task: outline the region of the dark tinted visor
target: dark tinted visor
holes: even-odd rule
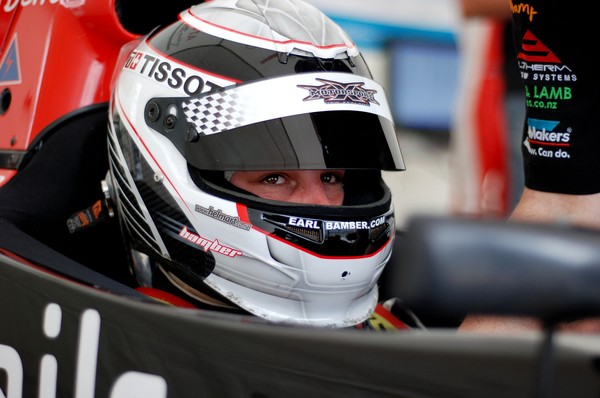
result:
[[[186,145],[184,156],[194,167],[206,170],[263,170],[314,169],[368,169],[403,170],[404,166],[393,126],[390,122],[375,114],[347,111],[332,111],[292,116],[253,124],[217,134],[200,137],[196,142]]]
[[[325,111],[313,113],[289,116],[248,125],[210,135],[197,135],[193,127],[182,120],[176,122],[181,126],[172,126],[166,129],[164,120],[148,121],[150,126],[170,139],[192,166],[201,170],[281,170],[304,169],[359,169],[404,170],[405,167],[393,124],[384,117],[372,113],[352,111]]]

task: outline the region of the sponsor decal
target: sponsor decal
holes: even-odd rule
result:
[[[526,103],[527,107],[541,109],[549,109],[553,110],[558,109],[559,101],[568,101],[572,99],[572,92],[571,87],[565,86],[554,86],[536,85],[533,84],[529,85],[525,85]]]
[[[570,84],[577,81],[577,76],[568,65],[562,64],[561,60],[547,47],[528,30],[523,37],[521,49],[517,56],[517,60],[522,80],[525,82],[526,104],[528,108],[545,109],[554,110],[558,109],[561,102],[569,101],[573,98],[573,94]],[[547,81],[550,85],[544,85]]]
[[[559,87],[553,86],[549,87],[532,85],[533,86],[528,86],[528,91],[527,96],[532,98],[539,99],[565,100],[568,100],[572,98],[571,87]]]
[[[339,230],[360,229],[365,230],[375,228],[386,223],[384,215],[375,219],[370,220],[348,221],[321,221],[312,219],[308,219],[296,217],[289,217],[287,225],[289,226],[300,227],[310,229],[320,229],[322,225],[325,230]]]
[[[552,121],[530,118],[526,121],[528,122],[527,137],[523,144],[531,155],[547,158],[570,158],[570,154],[568,150],[570,146],[570,140],[572,131],[569,127],[565,132],[555,131],[556,127],[559,123],[558,121]]]
[[[129,69],[156,81],[168,85],[171,89],[176,89],[189,96],[200,95],[198,94],[214,91],[222,87],[200,75],[196,73],[190,68],[185,68],[178,64],[152,54],[146,53],[135,49],[130,55],[124,65],[124,69]]]
[[[15,34],[11,40],[7,50],[0,61],[0,84],[6,85],[21,84],[21,78],[19,57],[17,35]]]
[[[370,229],[375,228],[386,223],[385,216],[383,216],[367,221],[325,221],[324,226],[326,230],[337,230],[360,229]]]
[[[348,78],[348,74],[330,72],[325,80],[322,73],[306,73],[290,75],[240,84],[229,84],[223,79],[226,88],[183,100],[182,108],[188,122],[194,125],[196,131],[207,135],[214,134],[255,123],[306,113],[322,112],[333,103],[340,110],[360,111],[375,114],[392,120],[384,91],[379,84],[366,78],[362,82],[346,83],[338,83]],[[321,85],[306,85],[316,81],[324,83]],[[142,69],[140,60],[136,70]],[[363,86],[372,87],[372,89],[367,89]],[[352,75],[352,79],[360,78]],[[281,95],[282,91],[289,94]]]
[[[81,313],[78,340],[72,344],[76,349],[76,368],[73,376],[74,390],[74,396],[81,397],[94,397],[97,372],[101,318],[99,312],[94,309],[86,309]],[[133,391],[139,396],[151,398],[167,398],[167,384],[164,378],[157,375],[132,370],[123,372],[113,383],[109,398],[120,398],[131,397]],[[13,398],[18,398],[22,396],[24,381],[31,382],[31,376],[25,379],[23,361],[18,351],[9,345],[0,344],[0,373],[4,373],[6,382],[4,388],[0,387],[0,397]],[[59,364],[56,356],[48,353],[41,355],[39,361],[39,386],[40,396],[54,397],[57,389]],[[46,306],[42,327],[44,337],[50,340],[56,340],[60,335],[62,327],[62,309],[57,303],[50,303]]]
[[[510,1],[510,8],[513,14],[521,14],[525,13],[528,17],[529,21],[533,21],[534,16],[538,13],[537,12],[533,6],[527,3],[520,3],[516,4],[511,0]]]
[[[243,252],[234,249],[220,244],[216,239],[213,241],[202,237],[198,235],[191,232],[184,226],[178,234],[180,238],[189,243],[193,245],[202,248],[206,252],[212,251],[230,257],[235,257],[243,254]]]
[[[363,88],[365,82],[358,82],[344,83],[318,78],[316,80],[323,83],[321,86],[303,85],[298,85],[297,87],[308,90],[310,94],[302,100],[305,101],[322,100],[326,103],[350,103],[370,106],[370,103],[379,104],[374,97],[377,91]]]
[[[42,6],[46,4],[52,5],[62,3],[65,7],[72,6],[70,3],[76,2],[80,4],[83,3],[83,0],[6,0],[3,6],[3,10],[8,13],[13,11],[19,4],[21,7],[34,6],[38,5]]]
[[[288,224],[288,225],[292,226],[305,228],[310,229],[320,229],[321,225],[320,221],[311,219],[307,219],[295,217],[289,217]]]
[[[195,211],[220,221],[238,228],[243,229],[247,231],[251,229],[251,224],[242,221],[237,217],[232,216],[224,213],[219,209],[215,210],[213,206],[210,206],[208,209],[199,205],[195,205]]]
[[[521,51],[517,55],[518,59],[530,62],[549,63],[553,63],[557,64],[561,63],[557,56],[534,35],[528,30],[523,37]]]

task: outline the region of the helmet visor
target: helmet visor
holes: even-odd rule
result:
[[[342,111],[297,115],[241,127],[224,133],[200,137],[196,143],[186,145],[184,155],[190,164],[201,170],[279,170],[302,169],[362,169],[403,170],[404,165],[393,126],[390,122],[377,115],[365,113]]]
[[[150,127],[168,137],[192,166],[201,170],[235,170],[349,169],[405,170],[404,164],[384,91],[377,83],[361,76],[341,73],[306,73],[228,87],[195,97],[181,98],[152,98],[146,106],[146,121]]]

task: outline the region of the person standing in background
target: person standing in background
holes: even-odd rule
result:
[[[523,170],[520,145],[525,109],[525,100],[523,87],[520,81],[514,50],[514,43],[511,33],[510,8],[505,0],[460,0],[459,5],[464,23],[459,34],[458,43],[462,62],[460,70],[458,90],[450,141],[452,190],[451,195],[452,209],[455,213],[489,217],[507,217],[517,203],[523,187]]]
[[[540,223],[564,223],[591,228],[600,228],[600,158],[597,153],[600,142],[597,117],[600,111],[600,77],[589,55],[591,47],[586,45],[596,37],[594,15],[584,1],[571,2],[566,8],[563,2],[548,0],[529,0],[522,2],[510,1],[508,5],[511,12],[518,66],[526,96],[526,114],[520,146],[524,161],[524,187],[520,200],[510,216],[510,220]],[[501,333],[535,329],[541,326],[533,319],[470,315],[461,325],[458,330]],[[560,330],[574,332],[600,332],[600,320],[593,318],[564,323]]]

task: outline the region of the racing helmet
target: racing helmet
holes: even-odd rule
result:
[[[405,170],[384,88],[374,81],[356,45],[340,27],[313,6],[299,0],[213,0],[182,11],[177,21],[140,39],[118,73],[110,102],[108,143],[110,167],[106,181],[127,244],[131,251],[133,272],[141,286],[151,286],[153,273],[164,273],[170,282],[194,298],[202,298],[207,290],[230,305],[271,321],[322,327],[347,327],[368,319],[378,301],[377,281],[390,255],[396,229],[390,191],[381,178],[381,170]],[[339,206],[300,204],[263,199],[230,184],[226,174],[243,170],[304,170],[344,169],[344,203]]]

